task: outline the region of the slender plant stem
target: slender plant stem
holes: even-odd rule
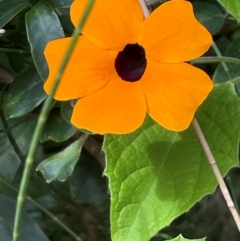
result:
[[[231,57],[202,57],[189,61],[193,64],[210,63],[214,63],[225,62],[232,63],[240,65],[240,59],[235,58]]]
[[[8,126],[10,127],[6,130],[11,130],[19,125],[23,122],[29,118],[25,116],[26,117],[20,120],[18,120],[20,121],[16,123],[11,126]],[[0,130],[0,133],[6,132],[6,131],[5,127],[3,130]]]
[[[20,234],[20,226],[23,207],[30,179],[31,172],[34,160],[34,156],[38,143],[41,134],[52,104],[54,95],[68,61],[75,46],[77,42],[79,36],[89,14],[95,0],[89,0],[82,17],[76,29],[74,30],[73,37],[67,50],[63,60],[56,76],[51,90],[43,105],[33,136],[31,142],[28,155],[27,156],[25,166],[18,196],[14,223],[13,236],[13,241],[18,241]]]
[[[224,197],[226,202],[229,209],[238,228],[238,229],[240,233],[240,218],[231,197],[223,178],[220,171],[218,167],[215,159],[206,140],[204,135],[198,122],[196,118],[195,117],[192,123],[195,130],[200,141],[204,151],[206,155],[214,173],[219,185],[221,191]]]
[[[4,53],[15,53],[22,54],[27,53],[25,54],[30,54],[30,51],[26,50],[17,49],[7,48],[0,48],[0,51]]]
[[[216,42],[213,42],[212,47],[217,55],[218,57],[222,57],[222,53],[220,51],[218,47],[215,43]],[[221,62],[222,66],[223,66],[224,70],[227,74],[230,80],[232,78],[230,73],[228,67],[225,62]]]
[[[36,206],[45,213],[55,222],[67,232],[76,240],[78,241],[82,241],[82,239],[74,232],[59,219],[40,204],[32,198],[30,196],[26,196],[26,199],[33,203]],[[9,188],[17,192],[18,192],[18,189],[14,187],[14,186],[0,178],[0,182],[7,186]]]
[[[143,13],[144,17],[147,18],[150,14],[150,13],[146,5],[145,0],[139,0],[139,2],[141,6]]]
[[[236,84],[240,83],[240,76],[238,76],[234,78],[227,81],[226,83],[230,83],[235,85]]]

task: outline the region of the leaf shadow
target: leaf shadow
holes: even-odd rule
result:
[[[147,155],[153,168],[153,173],[155,176],[154,184],[156,197],[163,203],[174,202],[179,209],[184,209],[196,200],[196,192],[200,199],[203,195],[201,194],[204,190],[204,184],[201,183],[201,178],[199,178],[200,172],[210,168],[202,153],[199,141],[195,136],[193,136],[191,131],[185,131],[178,134],[179,140],[171,142],[165,141],[160,141],[149,144]],[[192,141],[188,141],[190,137]]]

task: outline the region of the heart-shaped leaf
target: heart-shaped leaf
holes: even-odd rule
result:
[[[104,148],[106,153],[107,161],[106,174],[109,178],[111,195],[112,195],[111,209],[112,241],[148,241],[157,231],[166,226],[175,218],[187,210],[197,201],[205,195],[213,192],[217,185],[217,181],[207,160],[193,127],[189,127],[186,131],[180,132],[172,132],[165,129],[160,126],[148,117],[142,127],[133,133],[125,135],[107,135],[105,139]],[[223,175],[232,167],[238,165],[238,151],[240,124],[239,100],[235,92],[234,87],[230,84],[223,84],[216,86],[206,101],[200,108],[197,114],[197,118],[216,159]]]

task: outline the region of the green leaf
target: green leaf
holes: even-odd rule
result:
[[[43,82],[37,71],[33,67],[22,72],[16,76],[8,91],[4,96],[3,105],[3,109],[5,113],[7,119],[12,118],[23,116],[31,111],[40,104],[42,103],[46,96],[46,94],[43,89]]]
[[[9,62],[9,59],[7,54],[3,53],[0,52],[0,86],[1,84],[0,88],[2,91],[2,83],[6,84],[10,84],[13,81],[14,77],[12,73],[13,73],[11,66]]]
[[[46,159],[39,164],[36,169],[37,171],[41,171],[44,177],[48,183],[52,182],[54,180],[64,181],[68,178],[67,177],[71,175],[76,164],[79,158],[80,153],[84,143],[88,136],[89,135],[82,135],[79,139],[62,151]]]
[[[223,7],[233,16],[239,21],[240,21],[240,1],[238,0],[218,0],[219,3],[222,4]]]
[[[26,13],[26,25],[28,41],[29,41],[33,58],[37,69],[39,73],[43,80],[47,79],[48,73],[48,67],[43,53],[46,45],[50,41],[59,38],[64,37],[64,33],[57,15],[54,11],[50,4],[44,1],[40,1],[39,3],[34,6],[31,10]]]
[[[112,195],[111,212],[111,219],[112,241],[148,241],[157,231],[166,226],[175,218],[190,208],[195,202],[208,193],[212,193],[217,185],[215,177],[203,151],[192,125],[186,131],[180,132],[174,132],[168,131],[160,126],[148,117],[147,117],[143,126],[133,133],[125,135],[106,135],[104,145],[107,161],[106,174],[109,178],[111,195]],[[235,92],[234,87],[230,84],[224,84],[216,86],[207,99],[198,111],[197,118],[216,159],[223,175],[232,167],[238,165],[238,151],[240,124],[239,100]]]
[[[6,69],[10,70],[11,68],[11,66],[9,62],[9,58],[8,58],[7,54],[3,53],[0,52],[0,66]]]
[[[15,201],[14,201],[10,198],[4,195],[0,195],[0,240],[3,241],[12,241],[12,236],[14,220],[16,206]],[[21,233],[19,239],[19,240],[30,241],[49,241],[49,240],[37,223],[32,219],[26,211],[27,210],[23,210],[23,212],[21,222]]]
[[[69,33],[71,35],[74,29],[74,26],[70,18],[70,7],[73,1],[74,0],[60,0],[62,1],[56,0],[49,0],[50,3],[53,7],[57,13],[61,22],[62,26],[65,31],[65,32],[68,36]]]
[[[70,124],[71,124],[71,118],[73,110],[73,106],[71,104],[72,101],[63,101],[65,102],[61,102],[61,113],[63,118]]]
[[[19,73],[27,69],[32,68],[34,64],[32,58],[31,53],[8,53],[8,56],[10,64],[13,70],[17,73]],[[16,39],[16,36],[15,37]]]
[[[34,130],[36,126],[37,120],[37,116],[33,115],[28,115],[30,116],[19,118],[9,120],[9,123],[15,123],[10,125],[10,126],[14,126],[11,129],[17,143],[22,153],[22,154],[26,155],[28,153],[30,142],[31,144],[31,138]],[[40,154],[38,153],[37,153],[38,155]]]
[[[71,200],[75,203],[92,203],[98,205],[105,203],[109,201],[109,194],[106,192],[107,188],[107,182],[106,178],[102,174],[102,169],[98,161],[90,154],[83,148],[79,160],[75,166],[72,174],[63,182],[55,181],[51,183],[51,186],[55,192],[62,197],[68,198],[66,200]]]
[[[72,125],[71,121],[71,117],[73,112],[73,108],[74,102],[72,101],[63,101],[65,102],[61,102],[61,113],[63,118],[71,125]],[[87,134],[93,134],[93,133],[87,130],[83,129],[77,129],[80,131]],[[75,128],[77,130],[74,126],[73,128]]]
[[[222,83],[232,79],[236,77],[240,76],[240,69],[238,64],[230,63],[225,63],[225,65],[227,68],[227,69],[220,63],[216,69],[213,75],[213,79],[215,83]],[[224,56],[232,57],[240,59],[240,54],[239,50],[240,48],[240,38],[234,40],[225,53]],[[238,91],[240,94],[240,84],[239,84],[237,85],[236,86]]]
[[[20,164],[20,160],[18,156],[15,152],[7,136],[3,131],[1,134],[0,132],[0,181],[1,179],[4,181],[10,183],[13,179],[18,169]],[[0,194],[4,192],[5,191],[7,187],[1,182],[0,183]]]
[[[6,182],[10,183],[13,179],[20,165],[20,159],[13,148],[9,140],[7,135],[4,131],[2,124],[2,122],[0,122],[1,131],[0,134],[0,179],[2,179]],[[26,118],[25,122],[23,118],[12,119],[8,121],[9,128],[17,144],[23,155],[27,153],[31,139],[31,136],[35,127],[36,121],[36,117]],[[6,186],[0,182],[0,194],[6,190]]]
[[[206,239],[207,238],[195,239],[187,239],[185,238],[181,235],[179,235],[179,236],[173,239],[170,240],[173,241],[205,241]]]
[[[11,44],[12,48],[13,46],[12,53],[20,52],[21,53],[30,53],[30,48],[26,33],[25,32],[25,26],[22,24],[25,24],[25,16],[26,15],[22,14],[18,17],[16,17],[16,20],[11,21],[16,25],[16,29],[14,29],[10,31],[6,31],[6,34],[4,35]],[[7,50],[4,51],[8,52]]]
[[[15,16],[20,12],[27,8],[31,6],[30,2],[27,0],[2,0],[4,1],[0,1],[0,22],[0,28],[1,28],[7,23]]]
[[[233,42],[227,38],[227,37],[223,35],[224,36],[219,37],[215,42],[215,44],[216,44],[218,48],[221,53],[225,53],[231,44]],[[213,52],[212,55],[215,55],[215,53],[212,49]]]
[[[215,5],[210,3],[200,2],[193,2],[194,12],[196,17],[212,34],[216,34],[217,33],[221,30],[224,24],[224,16],[220,8],[219,8]]]
[[[57,142],[61,142],[65,141],[75,134],[77,130],[77,129],[66,121],[62,116],[57,113],[55,113],[51,115],[47,122],[41,138],[41,142],[52,141]]]

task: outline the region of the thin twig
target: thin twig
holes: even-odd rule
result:
[[[32,198],[30,196],[26,196],[26,199],[33,203],[36,206],[45,213],[55,222],[67,232],[77,241],[82,241],[82,239],[73,231],[67,226],[57,217],[50,212],[40,204]],[[0,182],[1,182],[8,187],[17,192],[18,192],[18,189],[14,187],[14,186],[0,178]]]
[[[217,63],[222,62],[222,63],[224,62],[236,64],[240,65],[240,59],[236,58],[223,56],[221,57],[217,56],[213,57],[212,56],[210,57],[200,57],[196,59],[190,61],[191,64],[195,64],[208,63]]]
[[[50,92],[44,103],[37,122],[30,145],[28,154],[26,160],[22,178],[20,186],[19,193],[17,200],[16,212],[15,214],[13,234],[13,241],[18,241],[20,234],[20,227],[23,207],[26,195],[30,180],[31,172],[33,166],[34,160],[34,156],[43,128],[45,124],[53,102],[53,97],[55,93],[63,73],[73,50],[77,42],[79,36],[89,14],[95,0],[89,0],[87,4],[84,12],[82,18],[81,18],[77,27],[74,31],[72,39],[56,76]]]
[[[218,47],[215,43],[216,42],[213,42],[212,47],[215,52],[216,53],[218,57],[222,57],[222,53],[220,51]],[[232,78],[232,77],[229,71],[228,67],[225,62],[221,62],[222,66],[223,66],[224,70],[227,74],[230,79]]]
[[[236,209],[226,185],[220,171],[218,167],[215,159],[206,140],[204,135],[198,122],[196,118],[195,117],[192,123],[194,127],[202,146],[205,153],[211,166],[219,185],[221,191],[224,197],[226,202],[229,209],[238,228],[238,229],[240,233],[240,218],[238,213]]]
[[[144,17],[147,18],[150,14],[149,10],[148,9],[144,0],[139,0],[139,2],[141,6],[143,13]]]
[[[23,53],[27,54],[30,54],[30,51],[21,49],[6,48],[0,48],[0,51],[4,53],[12,53],[25,54]]]
[[[230,83],[235,85],[239,83],[240,83],[240,76],[238,76],[234,78],[227,81],[226,82],[226,83]]]

